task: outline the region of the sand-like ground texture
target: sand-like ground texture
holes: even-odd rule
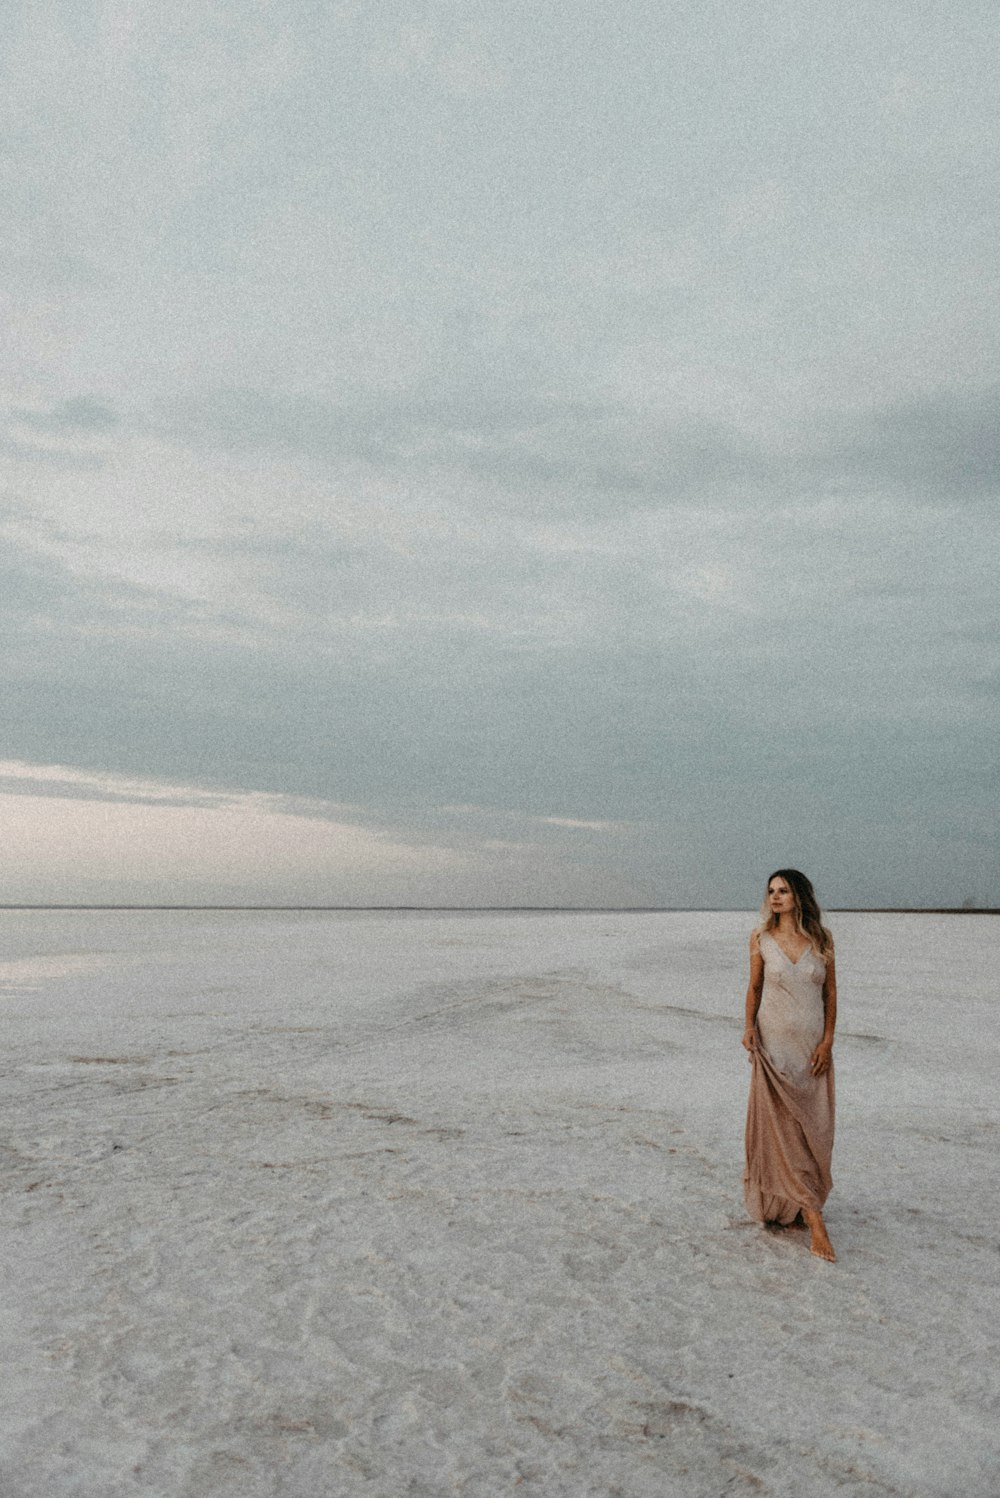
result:
[[[740,1045],[748,916],[729,914],[450,915],[2,912],[0,1011],[3,1017],[0,1493],[6,1498],[498,1498],[717,1498],[755,1495],[992,1498],[1000,1491],[997,917],[833,916],[841,984],[837,1142],[828,1223],[841,1259],[832,1267],[810,1256],[802,1232],[770,1232],[746,1220],[739,1188],[748,1067]]]

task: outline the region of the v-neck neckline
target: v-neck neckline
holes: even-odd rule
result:
[[[792,967],[797,967],[806,953],[810,948],[811,944],[807,942],[799,954],[798,958],[792,959],[782,945],[773,934],[769,932],[767,934],[781,953]]]

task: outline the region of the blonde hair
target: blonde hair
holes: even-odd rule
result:
[[[770,875],[765,886],[765,893],[761,908],[762,922],[756,929],[757,935],[772,932],[779,922],[769,907],[768,893],[770,884],[775,877],[783,879],[793,894],[795,905],[794,917],[796,930],[806,939],[821,958],[828,960],[834,956],[834,944],[832,934],[822,922],[821,911],[811,882],[803,873],[794,869],[780,869]]]

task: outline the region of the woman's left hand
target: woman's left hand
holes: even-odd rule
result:
[[[823,1040],[816,1047],[811,1058],[810,1069],[813,1076],[818,1077],[828,1072],[832,1063],[832,1041]]]

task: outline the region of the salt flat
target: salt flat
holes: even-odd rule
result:
[[[1000,1491],[996,996],[1000,919],[982,916],[834,915],[841,988],[835,1185],[827,1215],[839,1263],[812,1259],[803,1233],[771,1233],[746,1221],[740,1191],[747,1066],[740,1044],[748,914],[381,914],[173,912],[0,912],[0,1012],[4,1016],[0,1339],[4,1384],[0,1487],[3,1498],[355,1498],[495,1498],[507,1492],[552,1498],[858,1494],[991,1498]]]

